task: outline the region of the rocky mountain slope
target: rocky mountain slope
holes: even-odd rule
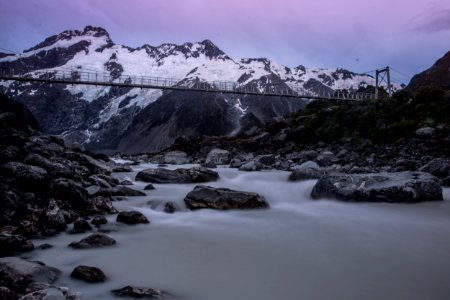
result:
[[[450,90],[450,50],[441,58],[435,62],[435,64],[428,69],[420,73],[415,75],[411,80],[407,88],[412,91],[416,91],[423,87],[430,86],[436,87],[448,90]]]
[[[157,149],[170,145],[180,135],[210,134],[215,135],[238,133],[242,128],[261,124],[273,117],[296,111],[304,105],[304,101],[294,99],[284,100],[274,97],[269,102],[254,96],[239,97],[230,95],[191,93],[164,93],[158,90],[152,90],[74,85],[6,82],[0,82],[0,91],[27,106],[36,117],[44,131],[54,134],[62,134],[67,140],[81,143],[90,149],[100,150],[145,151]],[[372,77],[337,68],[331,69],[307,68],[301,66],[290,68],[264,58],[233,60],[209,40],[179,45],[165,44],[156,47],[148,45],[133,48],[113,43],[107,31],[97,27],[88,26],[81,30],[69,30],[50,37],[20,54],[0,56],[0,68],[22,74],[32,74],[37,71],[74,71],[73,76],[77,76],[77,72],[87,71],[116,78],[123,75],[174,78],[180,82],[212,82],[217,80],[234,82],[241,86],[250,86],[262,89],[268,86],[280,86],[312,93],[326,92],[343,89],[357,90],[373,83]],[[221,108],[212,112],[199,107],[209,101],[208,107]],[[146,128],[137,124],[137,120],[147,120]],[[219,124],[213,124],[205,119],[220,120]],[[138,141],[146,146],[135,146],[131,144]],[[136,126],[140,127],[140,137],[136,132]],[[192,112],[201,113],[201,116],[192,116]]]

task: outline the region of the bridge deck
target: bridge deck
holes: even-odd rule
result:
[[[194,91],[246,95],[269,96],[311,99],[350,100],[374,99],[376,95],[365,93],[345,93],[341,92],[323,93],[316,94],[288,88],[267,87],[261,90],[253,86],[241,86],[235,82],[223,81],[201,82],[188,82],[171,78],[152,77],[144,76],[123,76],[113,77],[108,74],[74,70],[72,71],[64,71],[36,72],[24,74],[15,74],[9,71],[0,73],[0,80],[13,81],[50,83],[61,84],[70,84],[117,87],[132,88],[153,89],[187,91]]]

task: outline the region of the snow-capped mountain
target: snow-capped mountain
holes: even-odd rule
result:
[[[262,97],[176,92],[163,92],[159,90],[150,90],[74,85],[4,82],[0,82],[0,91],[28,106],[46,131],[57,134],[63,134],[67,139],[79,142],[96,149],[127,150],[129,145],[123,142],[137,131],[129,128],[135,128],[138,119],[149,121],[145,116],[154,116],[140,136],[133,139],[134,144],[145,138],[144,147],[133,147],[135,151],[144,151],[168,145],[178,136],[185,134],[204,134],[202,126],[213,127],[217,130],[205,134],[228,134],[238,131],[242,124],[241,120],[251,114],[261,123],[272,117],[292,112],[300,108],[305,102],[294,99],[288,100],[275,97],[266,99]],[[329,69],[307,68],[301,66],[290,68],[264,58],[233,60],[209,40],[179,45],[163,44],[157,47],[146,45],[136,48],[115,44],[103,28],[88,26],[81,30],[69,30],[50,37],[37,45],[17,55],[0,55],[0,69],[12,70],[16,73],[25,74],[37,71],[84,71],[95,72],[116,78],[123,75],[173,78],[181,84],[197,81],[206,82],[229,81],[241,86],[251,86],[262,90],[269,85],[316,93],[345,89],[355,90],[375,83],[371,76],[355,73],[339,68]],[[213,110],[218,115],[210,121],[222,120],[219,127],[207,123],[197,124],[202,120],[183,115],[189,113],[211,114]],[[211,110],[188,109],[193,105],[197,105],[198,100]],[[222,109],[214,110],[204,99],[209,99]],[[168,118],[154,123],[159,114],[164,115]],[[155,103],[165,101],[164,106]]]

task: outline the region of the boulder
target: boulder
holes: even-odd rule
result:
[[[99,225],[106,224],[108,223],[107,219],[104,216],[100,215],[96,215],[98,216],[94,216],[91,221],[91,224],[95,225]]]
[[[92,229],[91,225],[84,219],[82,218],[78,218],[74,221],[72,233],[83,233],[87,231],[91,231]]]
[[[136,180],[141,181],[153,183],[198,183],[212,181],[216,181],[219,177],[218,173],[203,167],[195,167],[188,169],[181,169],[171,170],[162,168],[152,169],[147,169],[140,172],[136,175]]]
[[[247,171],[249,172],[254,171],[258,171],[262,170],[263,166],[261,163],[254,160],[251,161],[241,165],[239,168],[240,171]]]
[[[192,210],[207,208],[222,210],[237,209],[269,208],[269,206],[263,197],[256,193],[239,191],[223,188],[217,188],[206,186],[196,186],[192,191],[188,193],[184,199],[184,201],[187,207]]]
[[[163,160],[162,162],[166,164],[173,164],[177,165],[181,164],[185,164],[189,163],[189,160],[186,153],[181,151],[172,151],[164,154]]]
[[[0,286],[0,299],[5,300],[16,300],[19,298],[17,294],[18,293],[16,293],[8,288],[4,286]]]
[[[130,225],[142,223],[143,224],[147,224],[151,222],[140,212],[138,211],[121,211],[117,216],[117,222],[121,222],[126,224],[130,224]]]
[[[210,151],[207,156],[205,162],[207,164],[220,165],[229,164],[231,159],[229,151],[217,148],[215,148]]]
[[[116,241],[107,235],[100,233],[94,233],[83,239],[77,242],[73,242],[69,244],[69,248],[70,247],[77,249],[83,249],[100,247],[109,246],[116,244]]]
[[[358,174],[343,174],[339,173],[326,175],[318,180],[311,193],[311,197],[314,199],[330,197],[345,201],[364,202],[392,202],[411,203],[413,202],[443,200],[442,189],[439,183],[439,179],[427,173],[419,172],[398,172],[396,173],[380,173]]]
[[[51,286],[46,288],[37,290],[27,294],[18,300],[84,300],[86,299],[82,294],[77,292],[73,293],[67,288],[63,287],[55,287]]]
[[[337,163],[339,160],[334,154],[333,152],[329,151],[323,151],[317,156],[316,161],[320,166],[327,167]]]
[[[436,130],[435,128],[429,127],[423,127],[418,129],[417,128],[416,132],[415,132],[417,136],[424,137],[430,137],[434,135]]]
[[[14,291],[19,292],[25,291],[25,289],[31,282],[38,282],[53,283],[59,278],[61,271],[55,268],[47,266],[43,263],[30,261],[16,257],[4,257],[0,259],[0,274],[2,274],[2,284]]]
[[[24,252],[31,251],[35,248],[32,242],[24,237],[20,235],[12,234],[1,233],[0,236],[0,257],[3,256],[15,254],[17,252]]]
[[[129,180],[124,180],[120,182],[120,185],[129,186],[134,185],[132,184],[134,183]]]
[[[140,298],[157,299],[162,299],[170,297],[172,297],[172,295],[162,290],[149,288],[145,288],[132,286],[126,286],[120,289],[112,290],[112,293],[117,296],[122,297]]]
[[[314,179],[318,179],[323,176],[327,173],[326,169],[321,167],[316,163],[312,161],[308,161],[296,166],[292,167],[293,170],[289,177],[290,182],[291,181],[296,181]]]
[[[102,282],[106,280],[106,277],[102,270],[96,267],[80,265],[75,268],[74,269],[70,275],[72,277],[78,279],[80,279],[86,282],[93,283]]]
[[[440,178],[444,178],[448,176],[450,176],[450,162],[449,160],[441,159],[435,159],[430,161],[426,164],[422,166],[418,169],[418,171],[425,172],[429,173]]]
[[[71,167],[66,164],[58,163],[60,162],[55,162],[40,155],[35,153],[31,153],[25,158],[24,162],[28,164],[40,167],[46,170],[48,174],[51,178],[56,178],[60,177],[69,178],[73,177],[75,171]]]
[[[133,189],[126,186],[118,186],[113,188],[107,189],[101,189],[101,190],[99,194],[105,196],[126,196],[124,197],[131,196],[147,196],[144,192]]]
[[[7,178],[11,181],[13,185],[23,190],[29,191],[39,189],[43,186],[46,186],[48,183],[48,175],[47,171],[40,167],[28,165],[20,162],[8,162],[0,167],[0,174]]]
[[[83,211],[92,210],[92,204],[88,199],[89,195],[86,189],[85,189],[79,184],[69,179],[59,178],[51,182],[49,189],[51,195],[57,199],[64,200],[64,202],[68,207],[77,211]]]
[[[172,202],[167,202],[164,206],[164,207],[163,211],[170,214],[175,212],[176,211],[176,207],[174,203]]]
[[[59,206],[54,199],[50,199],[47,208],[45,209],[46,221],[46,227],[49,228],[55,229],[59,231],[64,231],[67,227],[66,222],[63,211],[61,210]]]
[[[150,183],[144,187],[144,190],[153,190],[156,188],[153,186],[154,185]]]

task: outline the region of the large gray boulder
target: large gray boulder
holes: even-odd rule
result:
[[[231,156],[229,151],[217,148],[215,148],[210,151],[207,156],[205,162],[207,164],[211,164],[220,165],[229,164],[231,159]]]
[[[418,169],[418,171],[425,172],[429,173],[440,178],[446,178],[444,177],[450,176],[450,160],[442,159],[433,159],[426,164],[422,166]]]
[[[122,288],[110,291],[114,294],[119,297],[138,298],[157,299],[172,298],[172,295],[169,293],[159,289],[148,288],[132,286],[129,285]]]
[[[217,188],[206,186],[196,186],[191,192],[187,194],[184,200],[187,207],[192,210],[207,208],[222,210],[237,209],[269,208],[269,206],[263,197],[256,193],[239,191],[223,188]]]
[[[42,263],[29,261],[18,257],[4,257],[0,259],[0,272],[2,275],[2,281],[8,285],[7,287],[16,291],[24,291],[29,284],[33,282],[38,282],[53,283],[59,278],[61,271],[53,267],[49,267]]]
[[[116,244],[116,241],[112,238],[107,235],[100,233],[94,233],[83,239],[77,242],[73,242],[69,244],[69,248],[70,247],[77,249],[84,249],[100,247],[109,246]]]
[[[358,174],[345,174],[337,173],[324,176],[318,180],[311,193],[311,197],[314,199],[330,197],[345,201],[349,201],[362,202],[366,201],[371,202],[394,202],[409,203],[425,201],[434,201],[443,199],[442,188],[439,183],[439,179],[430,174],[422,172],[399,172],[395,173],[380,173]]]
[[[199,183],[203,182],[216,181],[219,177],[218,173],[203,167],[195,167],[188,169],[181,169],[171,170],[163,168],[151,169],[147,169],[140,172],[136,175],[136,181],[142,181],[152,183]]]
[[[289,180],[294,181],[306,180],[313,179],[318,179],[327,174],[327,170],[325,168],[321,167],[316,163],[312,161],[308,161],[299,165],[292,167],[293,170],[289,177]]]

